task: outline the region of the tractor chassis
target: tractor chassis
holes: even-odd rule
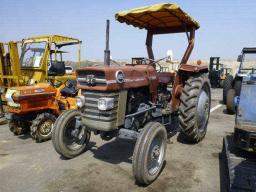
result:
[[[88,131],[94,132],[95,135],[101,134],[100,135],[103,140],[109,140],[115,137],[123,139],[131,140],[136,141],[140,134],[141,130],[136,128],[136,119],[138,119],[142,118],[147,119],[151,121],[155,121],[160,123],[165,126],[170,125],[172,122],[172,116],[169,112],[169,114],[162,114],[162,113],[158,107],[157,109],[157,105],[151,105],[153,106],[149,106],[145,109],[139,111],[132,114],[127,115],[126,114],[124,127],[122,127],[113,131],[100,131],[93,129],[88,128]],[[81,117],[76,117],[76,126],[78,127],[83,124],[81,121]],[[83,116],[82,112],[80,116]],[[150,116],[148,115],[151,114]]]

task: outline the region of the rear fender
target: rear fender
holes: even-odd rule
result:
[[[178,108],[180,104],[180,99],[179,99],[182,93],[182,92],[186,78],[194,74],[207,73],[208,71],[208,66],[204,64],[181,64],[174,81],[174,87],[171,102],[171,107],[173,112],[178,111]]]
[[[199,64],[201,65],[195,64],[182,64],[179,69],[179,71],[185,73],[183,72],[187,73],[185,72],[190,73],[200,73],[198,72],[203,73],[201,72],[207,73],[208,71],[208,66],[205,64]]]

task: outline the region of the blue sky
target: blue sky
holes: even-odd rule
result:
[[[128,59],[134,56],[146,56],[145,41],[146,32],[130,26],[116,22],[114,18],[114,14],[119,11],[146,5],[164,2],[155,0],[130,0],[124,1],[110,0],[102,1],[96,0],[92,1],[86,0],[46,0],[42,1],[28,0],[21,1],[17,0],[0,0],[0,41],[20,40],[22,38],[36,35],[55,34],[67,35],[81,39],[83,41],[82,52],[82,59],[103,59],[103,55],[105,38],[105,20],[109,18],[111,22],[110,37],[110,46],[113,59]],[[171,2],[179,4],[183,10],[187,12],[193,17],[200,22],[201,28],[197,30],[195,46],[191,59],[207,59],[211,56],[219,56],[226,59],[235,59],[240,52],[241,48],[245,46],[256,46],[256,0],[176,0]],[[185,34],[178,34],[174,35],[159,35],[154,40],[154,49],[156,58],[160,58],[165,56],[168,49],[173,49],[175,59],[180,59],[184,51],[187,42]]]

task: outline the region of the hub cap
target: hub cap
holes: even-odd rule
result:
[[[161,167],[162,162],[164,157],[164,140],[162,134],[158,134],[153,140],[150,146],[149,151],[148,159],[147,164],[148,171],[150,175],[154,175]]]
[[[76,119],[75,118],[68,123],[67,123],[64,134],[64,139],[66,144],[68,148],[72,150],[76,150],[82,147],[86,140],[86,133],[85,126],[77,125]]]
[[[49,120],[44,122],[43,122],[40,127],[39,132],[40,130],[41,135],[47,136],[51,134],[52,130],[52,128],[53,122]]]
[[[208,121],[209,113],[209,108],[210,106],[209,101],[209,97],[206,91],[204,90],[202,90],[199,96],[197,110],[197,118],[198,116],[197,120],[199,131],[203,132],[206,127],[207,121]]]

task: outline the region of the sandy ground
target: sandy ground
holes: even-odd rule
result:
[[[150,185],[146,187],[141,187],[135,184],[132,173],[132,156],[134,143],[126,140],[112,140],[108,142],[102,141],[98,136],[92,136],[90,144],[90,149],[78,157],[70,160],[63,160],[54,150],[51,141],[40,143],[36,143],[28,136],[14,137],[6,125],[0,126],[0,191],[3,192],[27,191],[31,192],[40,191],[51,192],[60,191],[64,192],[71,191],[79,192],[86,191],[134,191],[165,192],[180,191],[201,192],[223,191],[223,185],[221,161],[222,140],[225,135],[233,131],[234,123],[234,116],[228,115],[224,113],[224,105],[211,113],[207,134],[204,140],[198,144],[188,144],[180,137],[178,132],[171,138],[167,148],[166,165],[158,179]],[[222,91],[220,89],[212,90],[212,108],[220,103]]]

